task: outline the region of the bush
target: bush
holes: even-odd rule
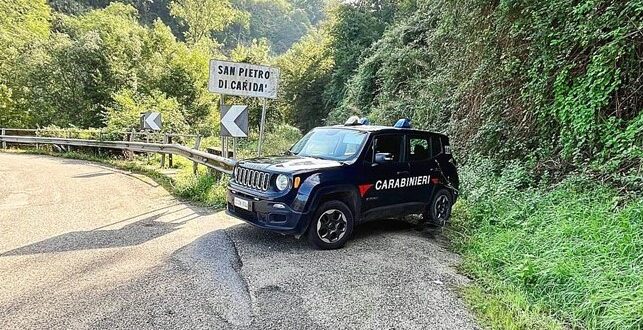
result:
[[[643,1],[588,0],[576,1],[553,0],[541,1],[464,1],[426,0],[418,2],[418,9],[406,18],[389,27],[381,38],[364,54],[355,72],[350,78],[345,96],[329,117],[329,122],[338,122],[352,114],[368,115],[374,122],[389,125],[402,116],[411,118],[416,127],[449,133],[456,152],[462,157],[484,155],[498,161],[522,160],[532,158],[545,162],[558,158],[578,166],[609,161],[613,170],[640,166],[643,152],[643,128],[642,124],[643,94],[639,72],[643,69],[643,35],[635,22],[643,22]]]

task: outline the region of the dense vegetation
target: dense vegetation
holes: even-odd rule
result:
[[[190,0],[152,2],[146,1],[52,1],[50,6],[43,0],[21,0],[17,1],[0,1],[0,45],[4,50],[0,56],[0,127],[30,127],[56,125],[63,127],[104,127],[115,129],[135,127],[139,112],[154,110],[162,112],[167,131],[179,132],[198,131],[206,134],[217,133],[218,97],[207,92],[208,61],[214,57],[270,64],[274,55],[283,51],[321,20],[323,7],[314,1],[280,2],[279,13],[272,12],[275,7],[267,2],[253,2],[235,3],[217,0],[202,1]],[[215,15],[202,15],[202,13],[219,13]]]
[[[374,123],[389,125],[402,116],[411,118],[415,126],[449,134],[461,167],[463,187],[449,233],[455,248],[464,255],[463,271],[475,279],[476,286],[466,291],[469,300],[489,326],[504,328],[553,328],[562,327],[614,329],[643,327],[643,244],[640,233],[643,228],[643,0],[463,0],[363,0],[344,2],[313,0],[123,0],[119,2],[103,0],[0,1],[0,127],[70,126],[118,129],[134,127],[140,111],[158,110],[163,113],[168,131],[217,134],[217,97],[206,91],[208,59],[219,58],[278,66],[282,71],[279,96],[269,113],[276,145],[285,146],[299,135],[288,124],[305,131],[319,125],[342,122],[350,115],[368,116]],[[222,192],[211,178],[188,178],[195,182],[180,187],[177,193],[207,202]],[[259,101],[243,100],[251,105],[251,126],[256,130],[259,114]],[[242,146],[254,150],[255,139],[248,139]]]

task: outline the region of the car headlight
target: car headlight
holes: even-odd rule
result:
[[[289,183],[289,179],[286,175],[282,174],[279,174],[276,179],[275,183],[278,190],[282,191],[288,188]]]

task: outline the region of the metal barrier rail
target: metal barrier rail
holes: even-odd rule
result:
[[[177,144],[166,144],[139,142],[119,141],[103,141],[78,139],[26,136],[22,136],[0,135],[0,142],[4,143],[31,144],[42,144],[63,145],[85,147],[94,147],[120,149],[142,152],[165,153],[169,153],[182,156],[190,160],[226,174],[231,174],[236,161],[231,159],[207,153]]]

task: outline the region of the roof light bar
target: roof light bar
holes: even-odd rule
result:
[[[411,128],[411,120],[407,118],[401,118],[403,119],[399,119],[394,125],[395,128]]]
[[[350,126],[359,125],[360,118],[357,116],[351,116],[345,123],[344,125],[346,126]]]

